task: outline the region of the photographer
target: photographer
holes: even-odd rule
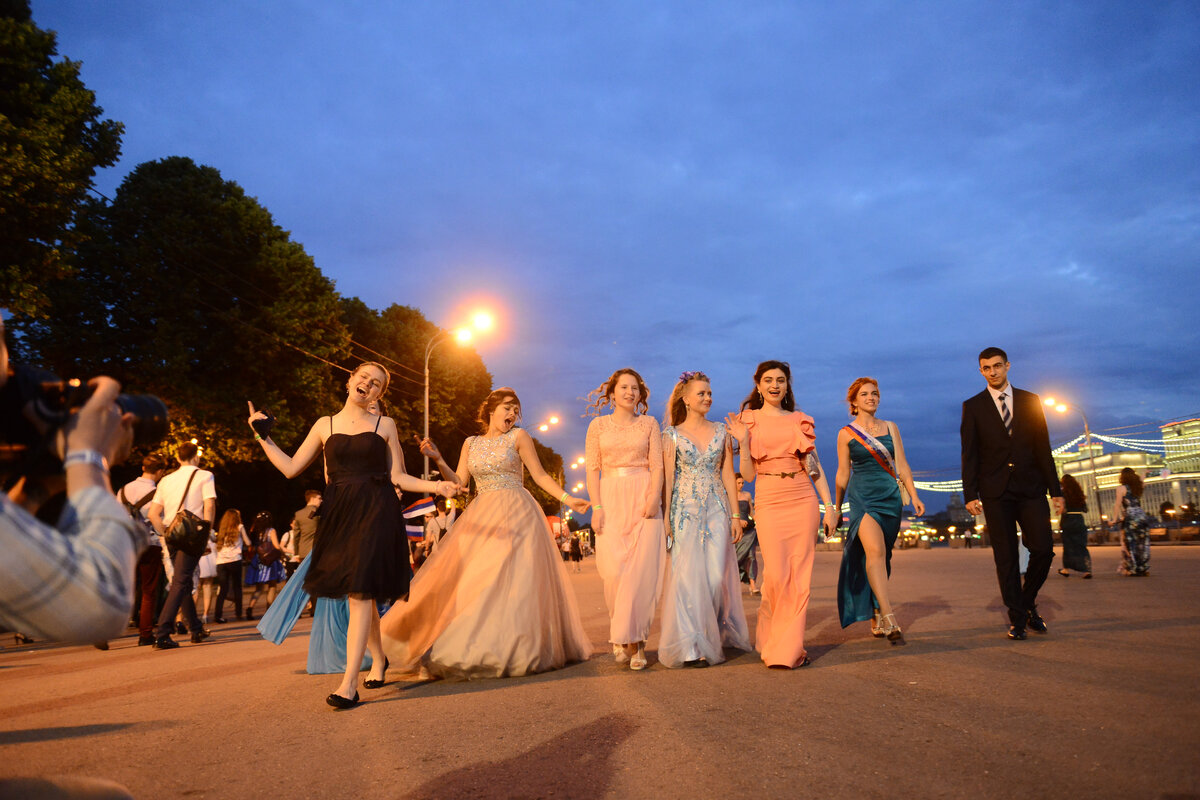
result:
[[[0,625],[49,640],[89,643],[121,636],[127,624],[136,563],[147,539],[114,496],[110,484],[108,465],[124,459],[132,444],[134,414],[121,414],[115,404],[121,386],[113,379],[99,376],[88,383],[95,390],[85,404],[60,428],[66,499],[57,527],[42,523],[21,505],[26,480],[20,478],[7,495],[0,493],[0,607]],[[0,317],[0,388],[4,387],[10,376],[3,321]]]

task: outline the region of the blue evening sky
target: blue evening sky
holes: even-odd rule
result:
[[[974,356],[992,343],[1009,350],[1014,385],[1077,400],[1098,430],[1200,415],[1200,338],[1196,322],[1200,227],[1200,6],[1193,2],[852,2],[258,2],[188,3],[33,0],[35,22],[58,32],[60,54],[83,62],[83,77],[110,118],[126,123],[122,161],[97,180],[107,195],[142,161],[181,154],[215,167],[263,203],[345,293],[378,308],[403,302],[450,328],[479,299],[493,303],[503,323],[496,336],[477,345],[497,383],[518,388],[530,423],[555,411],[565,423],[545,439],[568,458],[583,452],[582,397],[618,366],[633,365],[647,378],[656,415],[681,369],[707,371],[722,414],[749,392],[754,365],[767,357],[791,361],[799,406],[816,417],[827,462],[849,382],[863,373],[880,379],[884,415],[900,423],[914,469],[957,477],[959,403],[983,387]],[[1050,421],[1053,440],[1066,440],[1081,430],[1078,415]]]

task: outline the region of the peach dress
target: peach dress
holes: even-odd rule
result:
[[[749,430],[749,448],[758,476],[755,489],[755,518],[764,567],[761,586],[762,598],[757,621],[755,645],[765,665],[795,667],[806,658],[804,639],[819,518],[818,496],[799,456],[815,449],[814,419],[800,412],[775,415],[751,409],[741,411],[740,418]]]
[[[567,663],[587,660],[591,650],[566,573],[544,513],[522,483],[523,465],[515,448],[515,430],[497,437],[476,436],[469,440],[468,465],[479,492],[413,578],[408,601],[396,603],[379,622],[384,648],[393,667],[411,670],[423,663],[434,676],[474,678],[517,676],[560,668]]]
[[[610,617],[610,643],[629,644],[647,640],[663,585],[666,563],[665,537],[661,506],[657,506],[653,517],[646,519],[638,511],[651,486],[651,464],[661,469],[663,457],[660,429],[654,418],[641,414],[629,425],[621,426],[612,421],[610,414],[592,420],[586,435],[585,455],[588,469],[598,468],[601,474],[601,504],[604,512],[604,532],[596,536],[596,564],[604,585],[605,598]]]

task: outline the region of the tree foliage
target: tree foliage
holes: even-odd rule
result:
[[[49,303],[41,285],[70,271],[68,255],[81,236],[75,224],[96,170],[114,164],[120,155],[121,123],[101,118],[103,111],[79,77],[80,62],[53,59],[57,53],[56,34],[35,27],[27,0],[0,1],[0,261],[0,305],[19,315],[46,315]]]

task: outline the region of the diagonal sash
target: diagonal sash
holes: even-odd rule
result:
[[[877,439],[854,424],[850,424],[844,427],[875,459],[885,471],[898,480],[898,476],[893,457],[886,447]]]

